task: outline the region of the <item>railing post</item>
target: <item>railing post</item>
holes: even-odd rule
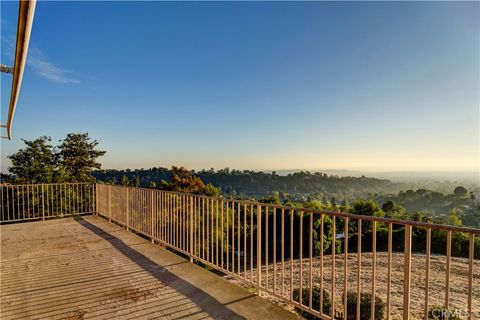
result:
[[[129,202],[129,189],[130,188],[126,187],[125,188],[126,197],[125,195],[126,203],[126,230],[129,231],[130,231],[130,221],[129,217],[130,213]]]
[[[411,239],[412,225],[405,225],[405,229],[404,256],[404,290],[403,295],[404,293],[403,312],[403,320],[409,320],[410,302],[410,292],[411,270]]]
[[[192,264],[193,260],[193,254],[194,256],[193,247],[193,231],[194,233],[193,226],[193,196],[189,196],[190,206],[189,205],[190,208],[189,213],[190,211],[189,220],[189,245],[190,261]]]
[[[42,193],[42,219],[44,222],[45,218],[45,210],[44,206],[45,208],[44,203],[44,186],[42,183],[41,187]]]
[[[94,186],[94,194],[95,200],[94,198],[95,210],[95,215],[97,215],[98,217],[99,212],[99,208],[98,193],[99,195],[98,187],[98,183],[95,183]]]
[[[111,219],[111,185],[108,185],[108,210],[109,222],[113,221]]]
[[[150,200],[151,210],[151,242],[154,243],[154,208],[154,191],[148,191],[150,192],[151,202]]]
[[[260,297],[261,277],[261,206],[257,204],[257,282],[258,286],[257,293]]]
[[[473,271],[474,249],[474,243],[475,245],[474,238],[475,237],[474,233],[470,233],[469,242],[469,259],[468,280],[468,299],[467,303],[468,307],[468,320],[471,320],[473,316],[472,313],[472,305],[473,283]]]
[[[445,300],[445,308],[448,314],[449,308],[449,301],[450,283],[450,279],[451,259],[451,251],[452,231],[448,229],[447,234],[447,245],[446,260],[447,258],[446,265],[446,279]]]

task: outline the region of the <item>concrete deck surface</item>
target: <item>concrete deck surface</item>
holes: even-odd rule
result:
[[[97,216],[80,217],[46,221],[22,223],[0,226],[1,239],[0,318],[6,319],[208,319],[298,319],[296,315],[264,300],[171,252]]]

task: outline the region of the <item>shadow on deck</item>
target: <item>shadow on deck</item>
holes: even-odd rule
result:
[[[182,258],[97,216],[86,216],[82,218],[72,218],[1,226],[1,319],[31,318],[44,319],[66,318],[71,319],[151,319],[155,318],[170,319],[296,319],[295,315],[258,297],[202,268],[193,264]]]

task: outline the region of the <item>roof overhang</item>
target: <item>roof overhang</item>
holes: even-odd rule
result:
[[[36,3],[36,0],[19,0],[19,11],[17,29],[15,56],[13,71],[13,77],[10,98],[7,122],[1,127],[5,127],[7,131],[7,136],[2,138],[11,139],[12,125],[18,100],[26,62],[30,37],[33,21]]]

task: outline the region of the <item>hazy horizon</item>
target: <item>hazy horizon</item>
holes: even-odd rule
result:
[[[54,143],[70,132],[88,132],[107,153],[100,161],[104,168],[138,168],[184,166],[191,169],[229,168],[255,170],[344,170],[377,172],[480,172],[480,33],[480,2],[299,2],[38,2],[21,94],[13,126],[13,141],[1,141],[1,169],[4,173],[9,165],[8,156],[23,147],[22,138],[30,140],[43,135],[52,136]],[[12,66],[13,48],[19,3],[2,1],[1,6],[1,62]],[[2,74],[0,91],[8,93],[11,85],[11,76]],[[1,105],[8,106],[9,94],[2,94]],[[2,120],[8,108],[2,107]]]

